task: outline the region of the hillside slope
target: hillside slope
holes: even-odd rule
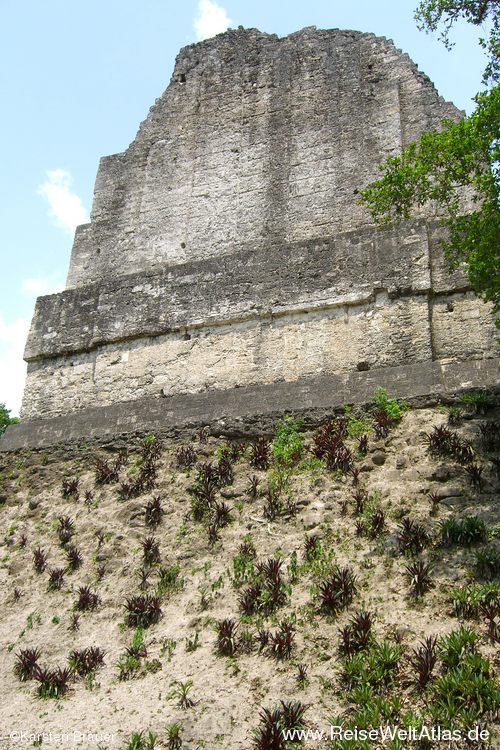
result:
[[[330,726],[343,720],[361,728],[380,725],[475,726],[494,732],[500,704],[498,681],[500,531],[498,446],[500,409],[480,393],[451,408],[399,409],[384,397],[369,412],[349,412],[315,431],[301,432],[290,418],[279,423],[276,435],[245,444],[210,436],[208,429],[183,442],[149,436],[107,445],[1,455],[0,514],[2,521],[0,658],[2,747],[74,747],[81,733],[89,733],[80,745],[86,748],[288,748],[300,746],[284,740],[281,729],[303,726],[326,733],[304,741],[306,748],[444,747],[438,741],[326,741]],[[49,671],[66,668],[74,650],[71,676]],[[61,739],[37,736],[42,733],[66,733]],[[42,652],[30,662],[29,648]]]

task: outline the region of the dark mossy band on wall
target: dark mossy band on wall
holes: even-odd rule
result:
[[[500,386],[499,370],[500,358],[455,363],[427,362],[346,374],[222,390],[214,390],[165,398],[149,398],[118,403],[108,406],[84,409],[78,412],[46,420],[34,420],[9,426],[0,441],[0,451],[11,451],[27,448],[35,449],[86,441],[104,441],[113,436],[149,432],[174,435],[208,425],[217,433],[231,435],[249,435],[271,430],[277,417],[286,412],[301,415],[312,425],[321,422],[345,404],[367,404],[377,387],[385,387],[392,396],[422,403],[435,401],[467,389],[485,387],[496,389]]]

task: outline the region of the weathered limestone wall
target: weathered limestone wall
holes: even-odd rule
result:
[[[178,56],[170,85],[153,107],[127,152],[101,159],[95,190],[91,224],[77,231],[67,286],[80,286],[118,273],[129,273],[227,254],[246,244],[264,247],[334,235],[369,223],[368,213],[357,201],[357,191],[378,176],[378,165],[424,131],[438,126],[444,117],[458,119],[462,113],[439,97],[431,82],[389,40],[358,32],[308,28],[282,39],[253,30],[234,31],[183,49]]]
[[[461,363],[475,378],[490,377],[498,350],[489,308],[472,294],[461,271],[449,275],[439,245],[443,230],[429,212],[394,229],[376,230],[358,199],[358,191],[379,175],[378,164],[445,117],[458,119],[462,114],[440,98],[429,80],[390,42],[367,33],[307,29],[282,39],[252,30],[231,32],[180,51],[170,86],[155,104],[126,153],[102,158],[96,182],[91,224],[77,228],[66,291],[38,299],[26,349],[28,372],[22,411],[23,420],[54,419],[98,408],[111,415],[116,404],[163,402],[199,404],[213,392],[222,403],[237,392],[295,394],[293,383],[340,382],[346,388],[364,373],[360,399],[369,385],[385,382],[383,373],[399,373],[394,380],[406,395],[421,393],[421,384],[407,381],[430,367],[444,388],[446,367]],[[462,383],[459,366],[452,382]],[[269,407],[255,401],[256,413]]]

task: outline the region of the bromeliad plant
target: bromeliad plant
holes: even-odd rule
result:
[[[427,443],[428,449],[432,454],[451,458],[461,465],[465,465],[473,463],[474,457],[474,451],[470,443],[462,439],[458,433],[454,432],[444,425],[438,425],[433,428],[432,432],[425,436],[425,442]]]
[[[156,495],[149,500],[145,507],[145,525],[152,529],[156,529],[160,524],[165,513],[162,504],[160,495]]]
[[[234,619],[224,619],[217,624],[217,632],[216,649],[218,654],[222,656],[227,656],[231,657],[235,655],[238,643],[237,638],[237,633],[238,625]]]
[[[469,546],[487,541],[488,537],[488,528],[484,520],[476,516],[466,516],[462,518],[452,516],[440,521],[441,544],[444,546],[458,545],[463,546]]]
[[[339,630],[340,636],[339,652],[345,656],[351,656],[367,648],[373,640],[372,630],[373,622],[373,614],[367,611],[361,610],[352,616],[348,624]]]
[[[94,456],[92,459],[95,475],[95,483],[98,485],[106,485],[118,482],[120,471],[126,465],[128,458],[126,450],[119,452],[118,456],[113,460],[108,460],[99,456]]]
[[[78,596],[74,606],[75,610],[80,611],[91,611],[97,608],[101,603],[101,599],[99,595],[91,590],[88,585],[78,587]]]
[[[250,465],[255,468],[263,470],[268,470],[270,463],[270,445],[268,441],[265,437],[260,437],[253,441],[250,446]]]
[[[417,648],[413,650],[410,660],[411,665],[415,673],[415,683],[420,691],[424,691],[433,676],[433,671],[436,665],[438,656],[437,653],[437,637],[427,637]]]
[[[162,616],[160,597],[145,594],[131,596],[127,598],[125,604],[127,626],[136,628],[141,626],[145,628],[157,623]]]
[[[351,471],[353,466],[354,460],[352,452],[345,442],[348,436],[348,421],[346,417],[342,416],[328,422],[317,430],[313,437],[312,453],[318,458],[324,460],[327,469],[331,471],[340,471],[343,473],[347,473]]]
[[[65,569],[61,568],[54,568],[49,570],[49,580],[48,587],[50,591],[58,590],[62,588],[64,580]]]
[[[160,553],[159,544],[156,538],[152,536],[150,536],[143,539],[141,543],[142,550],[143,554],[143,562],[146,567],[149,567],[155,564],[160,562],[161,558]]]
[[[197,460],[197,455],[195,450],[192,445],[180,446],[176,453],[176,463],[179,468],[189,468],[195,465]]]
[[[286,581],[282,570],[283,562],[277,558],[269,558],[268,560],[257,562],[255,566],[256,574],[253,582],[242,591],[239,597],[239,607],[244,614],[251,615],[259,612],[267,615],[272,613],[287,602],[290,591],[290,586]]]
[[[342,610],[349,606],[357,592],[357,578],[351,569],[347,567],[343,568],[336,566],[325,580],[319,584],[319,593],[320,607],[321,611],[327,614],[336,615]]]
[[[70,517],[66,516],[59,516],[58,519],[59,526],[58,529],[58,533],[59,539],[62,545],[69,543],[75,532],[74,521]]]
[[[81,677],[85,677],[90,674],[93,674],[104,665],[104,659],[105,653],[100,647],[91,647],[71,651],[68,660],[69,665],[72,670]]]
[[[295,637],[295,627],[289,622],[284,620],[279,623],[278,630],[269,634],[268,649],[268,655],[278,660],[285,660],[290,659],[294,645]]]
[[[311,563],[320,558],[322,554],[322,545],[321,538],[317,534],[313,534],[305,538],[304,544],[304,548],[303,556],[304,554],[304,559],[307,563]]]
[[[36,572],[40,574],[44,572],[46,568],[48,556],[39,546],[33,553],[33,565]]]
[[[70,668],[61,668],[53,669],[37,667],[34,678],[38,683],[38,696],[45,699],[53,698],[58,699],[64,696],[67,692],[69,688],[69,682],[72,676],[72,672]]]
[[[417,597],[421,596],[433,586],[432,573],[432,566],[420,560],[415,560],[405,567],[406,574],[410,582],[411,590],[412,594]]]
[[[71,545],[66,548],[66,554],[69,571],[75,571],[80,568],[83,562],[83,557],[81,553],[76,546]]]
[[[78,478],[64,478],[62,482],[62,495],[64,499],[74,499],[76,502],[78,499],[78,494],[79,482]]]
[[[14,672],[20,681],[26,681],[34,679],[39,665],[38,663],[41,656],[41,651],[37,648],[28,648],[20,650],[16,657],[16,661],[14,667]]]
[[[420,553],[426,547],[431,543],[431,538],[429,533],[423,525],[409,518],[404,518],[398,528],[397,537],[398,548],[401,553],[413,555]]]
[[[299,731],[305,728],[305,712],[307,707],[299,701],[293,701],[287,702],[281,701],[279,705],[273,709],[262,708],[260,712],[260,725],[253,733],[252,746],[253,750],[286,750],[296,743],[287,740],[286,735],[290,736],[295,730]]]

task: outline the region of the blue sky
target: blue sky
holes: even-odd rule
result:
[[[0,299],[0,398],[16,415],[19,409],[25,370],[22,354],[36,296],[63,289],[75,225],[88,220],[99,157],[125,150],[151,106],[168,84],[176,55],[180,48],[232,26],[254,27],[282,36],[306,26],[357,29],[392,38],[433,81],[442,96],[468,112],[472,109],[471,97],[479,90],[484,59],[477,45],[478,31],[462,24],[454,33],[455,49],[449,53],[436,37],[418,31],[412,16],[418,0],[329,0],[288,1],[264,0],[183,0],[0,0],[0,91],[3,115],[0,124],[0,196],[2,275],[3,281]]]

